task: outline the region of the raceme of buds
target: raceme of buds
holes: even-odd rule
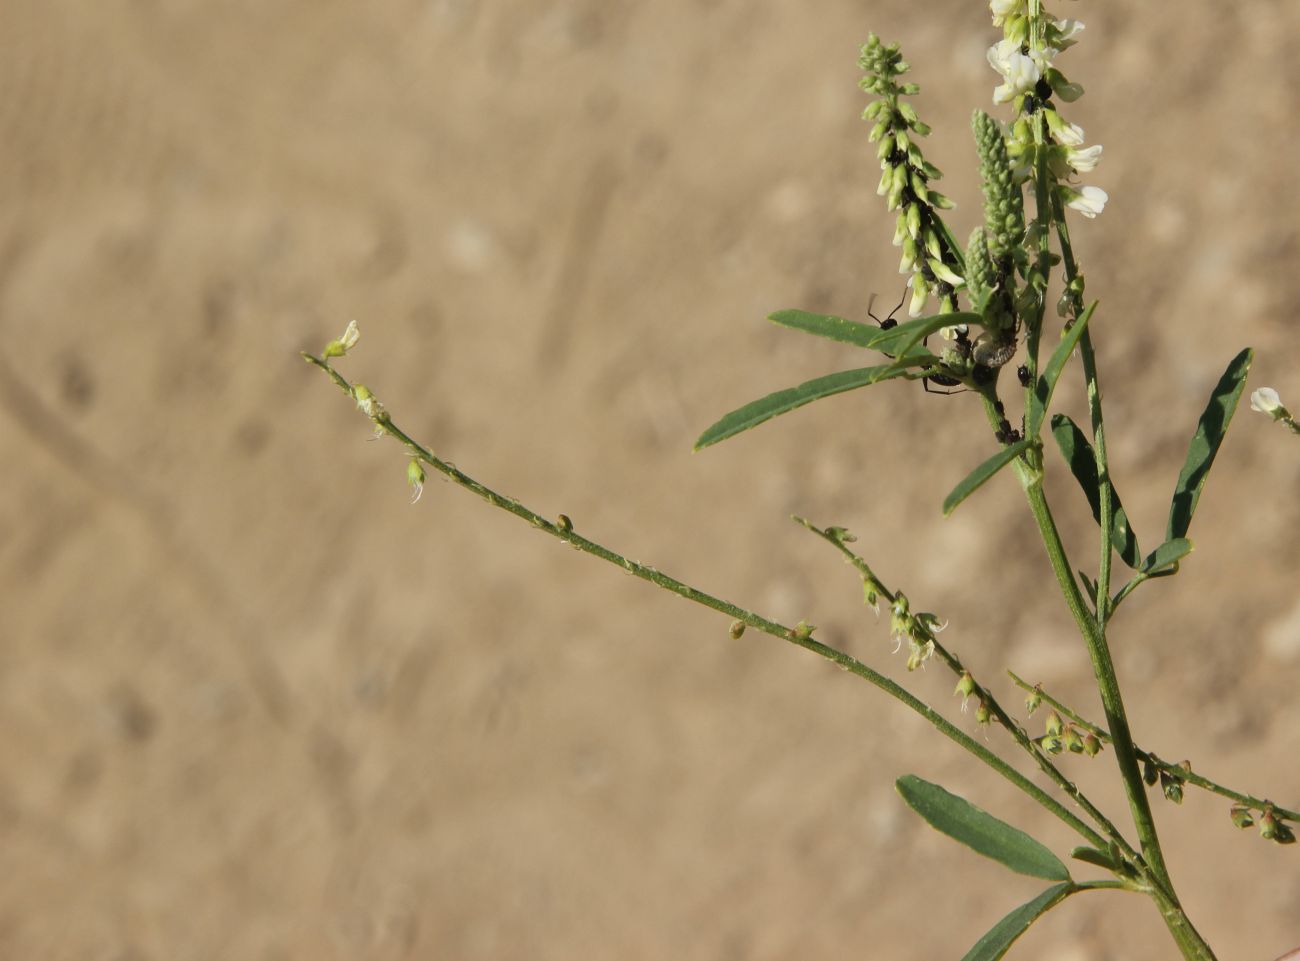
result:
[[[354,347],[359,339],[359,329],[356,321],[352,320],[348,324],[343,335],[339,339],[329,342],[323,350],[323,357],[326,359],[343,356]]]
[[[909,68],[895,44],[884,45],[873,33],[862,48],[859,64],[866,74],[861,83],[862,88],[880,98],[869,104],[862,116],[873,124],[868,140],[877,145],[876,154],[883,170],[876,193],[885,198],[888,211],[899,211],[893,243],[902,248],[899,272],[910,275],[912,295],[908,308],[909,316],[920,316],[931,293],[938,294],[941,312],[957,310],[955,289],[963,285],[958,252],[945,248],[944,229],[936,211],[953,207],[952,201],[931,187],[943,174],[925,159],[917,141],[931,131],[919,118],[913,106],[899,98],[918,93],[917,85],[898,81]]]
[[[1005,260],[1013,253],[1021,250],[1025,231],[1025,221],[1022,182],[1013,169],[1004,135],[998,122],[985,112],[976,110],[971,118],[980,164],[980,171],[984,196],[985,231],[989,253],[1003,275],[1010,269]],[[1005,282],[1004,276],[998,276],[998,283]]]

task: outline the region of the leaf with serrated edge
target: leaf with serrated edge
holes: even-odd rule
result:
[[[961,961],[997,961],[1003,957],[1015,941],[1041,916],[1079,889],[1069,882],[1047,889],[1035,898],[1019,907],[1004,917],[977,942]]]
[[[985,812],[968,801],[914,775],[906,775],[896,781],[896,788],[906,803],[934,828],[1018,873],[1053,881],[1067,881],[1071,878],[1067,868],[1050,850],[1022,831]]]
[[[1253,351],[1248,347],[1234,357],[1213,390],[1190,443],[1186,460],[1178,479],[1172,500],[1166,536],[1166,541],[1185,536],[1189,529],[1204,483],[1233,417],[1253,360]]]

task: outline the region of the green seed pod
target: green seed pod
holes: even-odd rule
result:
[[[1042,691],[1037,687],[1026,696],[1025,704],[1027,711],[1030,716],[1034,713],[1041,704],[1042,700]]]
[[[964,702],[975,690],[975,684],[972,675],[967,671],[963,671],[960,677],[954,692],[955,695],[959,695]]]
[[[1083,738],[1083,753],[1089,757],[1095,757],[1102,749],[1102,743],[1098,737],[1091,731]]]
[[[1260,834],[1264,839],[1273,840],[1277,837],[1278,829],[1280,823],[1271,809],[1266,809],[1260,819],[1259,824]]]
[[[1255,823],[1250,809],[1244,805],[1240,804],[1236,804],[1231,808],[1230,813],[1231,818],[1235,826],[1241,829],[1249,828]]]
[[[739,620],[734,620],[729,627],[729,634],[732,639],[740,639],[746,630],[746,626],[744,622]]]
[[[1167,799],[1177,804],[1181,804],[1183,799],[1183,783],[1181,779],[1167,772],[1160,772],[1160,781],[1162,790]]]
[[[571,520],[566,514],[558,514],[556,526],[563,532],[568,533],[573,530],[573,525]]]
[[[1160,777],[1160,771],[1152,759],[1148,757],[1144,760],[1143,773],[1143,780],[1147,786],[1154,786]]]
[[[1045,721],[1045,728],[1048,735],[1060,735],[1064,727],[1061,717],[1054,709],[1048,715]]]
[[[1061,753],[1063,749],[1061,738],[1055,735],[1047,735],[1040,739],[1039,743],[1049,754],[1056,755]]]
[[[975,717],[977,725],[987,725],[991,723],[991,713],[988,704],[981,698],[976,710]]]
[[[1062,737],[1062,742],[1066,749],[1073,753],[1082,753],[1084,749],[1083,744],[1083,739],[1073,725],[1068,725],[1064,730]]]

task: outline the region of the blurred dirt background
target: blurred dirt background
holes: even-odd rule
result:
[[[871,30],[905,43],[960,238],[980,216],[968,115],[992,102],[985,47],[996,39],[983,2],[503,0],[98,0],[3,0],[0,36],[0,588],[0,851],[0,957],[18,959],[956,959],[993,921],[1039,889],[941,838],[905,811],[891,782],[908,771],[939,781],[1067,852],[1074,838],[895,704],[808,654],[753,634],[732,642],[724,619],[653,591],[436,481],[412,507],[401,458],[296,351],[319,348],[357,317],[364,337],[341,369],[371,386],[408,430],[488,483],[636,557],[777,618],[816,622],[819,632],[957,715],[950,677],[936,667],[909,677],[849,570],[786,515],[849,526],[886,581],[952,622],[944,638],[988,680],[1008,664],[1099,716],[1086,657],[1059,603],[1016,484],[1002,477],[946,521],[938,507],[949,487],[992,449],[975,402],[898,382],[826,401],[696,456],[690,442],[714,417],[762,393],[865,362],[850,350],[766,325],[767,312],[792,305],[862,318],[871,292],[888,306],[902,291],[857,87],[857,48]],[[1295,157],[1300,155],[1300,5],[1106,4],[1069,4],[1088,31],[1059,64],[1090,93],[1068,113],[1106,153],[1092,181],[1113,198],[1102,218],[1074,225],[1097,314],[1115,476],[1146,548],[1155,547],[1188,437],[1219,371],[1243,345],[1260,351],[1249,386],[1271,385],[1300,405]],[[1242,788],[1300,804],[1299,448],[1286,433],[1243,407],[1202,500],[1184,573],[1140,590],[1118,620],[1113,639],[1139,742]],[[1183,806],[1156,805],[1188,911],[1226,959],[1269,959],[1300,942],[1300,854],[1233,829],[1225,802],[1191,790]],[[1103,893],[1071,902],[1036,928],[1011,957],[1082,961],[1173,956],[1156,913],[1139,899]],[[1091,522],[1069,482],[1052,490],[1079,566],[1092,569]],[[1122,818],[1109,754],[1064,765]]]

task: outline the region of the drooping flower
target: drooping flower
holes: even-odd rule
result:
[[[356,321],[352,320],[348,324],[343,334],[339,339],[332,341],[324,348],[323,355],[326,359],[343,356],[356,345],[359,339],[359,329]]]
[[[1009,40],[1003,40],[988,49],[987,57],[990,64],[1004,79],[1004,83],[995,88],[993,98],[995,104],[1010,102],[1020,95],[1032,90],[1038,82],[1042,75],[1039,64],[1031,57],[1021,52],[1021,46]]]
[[[1103,147],[1099,144],[1084,148],[1068,148],[1066,155],[1068,164],[1080,173],[1093,171],[1101,158]]]
[[[1067,205],[1090,219],[1101,213],[1110,196],[1103,189],[1095,186],[1087,185],[1080,188],[1062,187]]]
[[[1007,19],[1014,16],[1026,14],[1026,0],[990,0],[990,8],[992,13],[994,26],[1003,26]]]
[[[1048,127],[1057,143],[1073,147],[1081,146],[1084,140],[1084,130],[1076,124],[1066,122],[1055,110],[1043,110]]]

